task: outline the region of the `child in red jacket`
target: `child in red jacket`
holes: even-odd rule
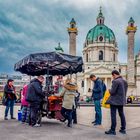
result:
[[[28,85],[25,85],[23,88],[22,92],[21,93],[21,99],[22,113],[22,121],[21,119],[22,123],[27,122],[25,123],[29,123],[29,118],[30,110],[29,105],[25,98],[26,98],[27,91],[28,89]]]

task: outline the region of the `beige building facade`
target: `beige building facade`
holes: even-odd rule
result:
[[[79,88],[79,91],[82,95],[89,96],[91,95],[91,90],[93,87],[93,82],[91,82],[89,78],[90,74],[95,74],[95,75],[103,80],[107,86],[108,89],[111,88],[112,78],[111,72],[115,69],[119,71],[125,80],[126,79],[128,82],[129,87],[128,91],[128,95],[132,94],[136,96],[140,96],[140,86],[139,88],[140,82],[140,53],[138,53],[135,57],[134,52],[134,44],[135,34],[137,29],[134,22],[133,18],[130,18],[128,25],[126,29],[126,34],[128,37],[128,56],[127,58],[128,62],[126,63],[120,63],[118,60],[118,56],[119,50],[117,45],[117,41],[115,37],[114,33],[110,28],[105,25],[105,18],[103,15],[101,7],[98,15],[96,19],[97,23],[98,24],[88,31],[84,44],[83,51],[83,58],[84,64],[83,69],[83,73],[78,74],[77,79],[78,84]],[[70,46],[70,50],[72,50],[72,46]],[[75,50],[72,51],[75,51],[75,53],[73,54],[77,54]],[[75,39],[76,41],[76,37],[75,35]]]

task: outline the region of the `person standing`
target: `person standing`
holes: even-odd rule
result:
[[[97,77],[93,74],[90,75],[90,80],[94,82],[94,86],[92,92],[92,97],[94,101],[95,107],[95,113],[96,111],[95,116],[95,121],[91,122],[96,126],[97,125],[101,125],[102,121],[102,115],[101,104],[101,100],[103,97],[103,87],[102,80]]]
[[[7,99],[6,104],[5,114],[4,119],[7,120],[8,120],[8,115],[9,109],[10,107],[10,111],[11,119],[17,119],[13,117],[15,116],[13,116],[14,114],[14,105],[16,98],[15,91],[15,87],[13,86],[14,80],[12,79],[8,79],[7,83],[4,88],[4,94]]]
[[[42,125],[40,123],[42,122],[38,122],[39,114],[40,109],[41,111],[41,107],[43,99],[45,96],[42,90],[42,85],[44,81],[44,77],[42,76],[38,76],[37,78],[33,79],[29,85],[28,86],[26,98],[25,98],[27,102],[28,102],[30,106],[31,124],[34,127],[38,127]]]
[[[27,122],[25,123],[29,123],[29,118],[30,110],[29,105],[25,98],[26,98],[28,87],[28,85],[24,85],[23,89],[21,93],[21,106],[22,110],[21,108],[22,112],[22,117],[21,122],[23,123]]]
[[[125,134],[126,134],[126,123],[123,107],[126,103],[126,96],[128,85],[126,81],[125,81],[117,70],[113,70],[112,73],[113,80],[112,82],[112,86],[110,90],[109,89],[110,94],[110,98],[108,99],[106,103],[110,104],[111,118],[111,126],[110,130],[106,131],[105,130],[105,134],[114,135],[116,135],[116,130],[115,132],[116,126],[116,111],[118,110],[119,115],[121,120],[121,127],[119,131],[120,133]]]
[[[75,97],[79,96],[78,95],[77,91],[76,93],[77,89],[77,84],[70,79],[67,79],[64,85],[64,89],[63,90],[60,94],[60,95],[55,94],[57,95],[55,96],[59,96],[63,97],[63,101],[62,106],[61,113],[64,118],[65,119],[59,121],[65,122],[64,121],[68,120],[67,128],[68,127],[72,127],[72,116],[73,108],[75,108]]]

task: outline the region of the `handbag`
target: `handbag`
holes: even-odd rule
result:
[[[106,90],[106,91],[103,98],[102,103],[102,107],[109,108],[110,108],[110,104],[106,104],[106,103],[110,96],[109,90]]]
[[[6,106],[7,102],[8,99],[7,99],[5,95],[3,95],[2,100],[2,105]]]

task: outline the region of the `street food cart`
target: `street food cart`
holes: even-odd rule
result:
[[[14,68],[16,72],[17,71],[21,72],[22,74],[26,74],[32,76],[46,75],[47,77],[48,78],[50,74],[51,76],[60,75],[64,76],[70,74],[70,75],[78,72],[82,72],[82,68],[83,62],[82,57],[78,56],[74,56],[62,53],[54,52],[47,52],[45,53],[39,53],[31,54],[27,56],[15,64]],[[41,112],[41,116],[45,116],[49,118],[54,118],[60,120],[62,116],[61,115],[60,110],[61,112],[62,102],[62,98],[60,97],[55,96],[52,91],[49,90],[48,86],[49,86],[46,81],[46,85],[45,97]],[[49,80],[49,79],[46,79],[47,82]]]

